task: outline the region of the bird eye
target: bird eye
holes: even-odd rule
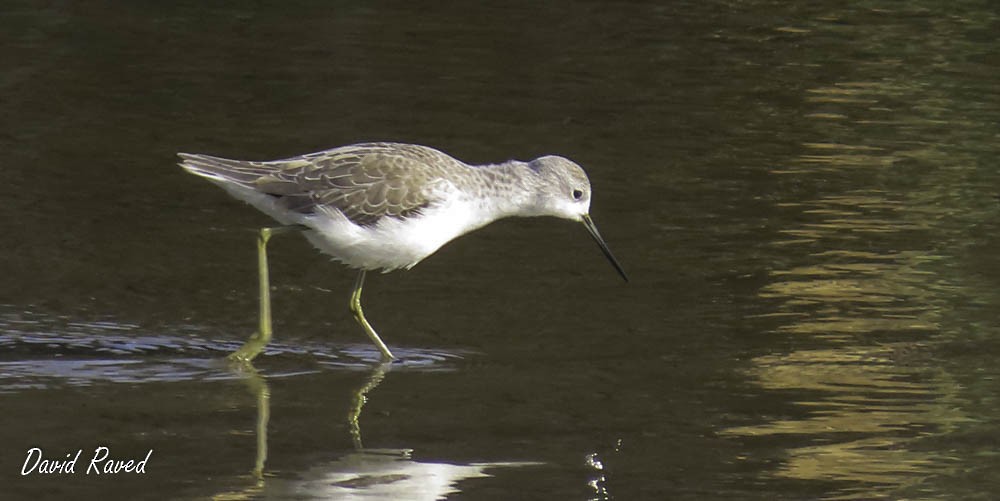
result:
[[[579,189],[575,189],[572,191],[572,195],[574,199],[579,200],[583,196],[583,192]]]

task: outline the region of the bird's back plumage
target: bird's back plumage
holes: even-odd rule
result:
[[[206,155],[181,153],[181,166],[190,172],[207,178],[230,189],[233,194],[269,213],[274,212],[272,207],[260,207],[252,193],[270,196],[265,201],[293,214],[312,216],[323,210],[335,209],[359,226],[373,226],[385,217],[402,218],[413,215],[439,201],[438,191],[450,180],[447,171],[469,167],[449,156],[428,147],[391,143],[363,143],[275,161],[257,162],[225,159]]]

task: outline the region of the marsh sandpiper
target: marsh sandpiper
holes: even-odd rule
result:
[[[582,223],[622,278],[629,280],[589,217],[591,185],[582,167],[561,156],[545,156],[526,162],[513,160],[492,165],[469,165],[435,149],[418,145],[382,142],[350,145],[276,161],[240,161],[199,154],[180,153],[181,167],[224,188],[231,195],[250,204],[277,220],[281,226],[262,228],[257,238],[260,305],[258,331],[229,358],[247,363],[261,352],[272,336],[266,244],[272,235],[300,229],[309,241],[321,251],[359,271],[349,303],[352,314],[387,361],[395,358],[364,316],[360,301],[367,270],[409,269],[451,240],[501,218],[516,216],[554,216]]]

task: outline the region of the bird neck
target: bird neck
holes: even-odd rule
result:
[[[543,215],[538,204],[538,189],[542,182],[541,176],[524,162],[513,160],[504,163],[481,166],[476,169],[478,185],[490,196],[481,199],[485,209],[495,214],[497,219],[513,216],[530,216]]]

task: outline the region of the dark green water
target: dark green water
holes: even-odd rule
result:
[[[19,499],[731,499],[991,499],[1000,487],[1000,319],[1000,85],[1000,11],[992,2],[689,2],[611,4],[573,2],[482,7],[410,3],[288,2],[277,5],[10,2],[0,9],[0,358],[0,481],[4,498]],[[453,242],[411,271],[371,276],[364,296],[367,315],[402,362],[385,369],[346,309],[354,273],[326,259],[299,237],[276,238],[271,245],[275,343],[256,363],[257,374],[233,370],[219,360],[253,330],[257,312],[254,231],[267,217],[174,166],[177,151],[254,159],[279,158],[365,140],[393,140],[433,145],[473,164],[561,153],[585,166],[595,187],[592,215],[633,280],[623,284],[580,226],[552,219],[502,221]],[[86,463],[100,445],[116,457],[140,459],[153,449],[144,474],[86,475]],[[55,460],[83,449],[75,474],[20,474],[33,446]],[[251,473],[264,460],[262,482]]]

